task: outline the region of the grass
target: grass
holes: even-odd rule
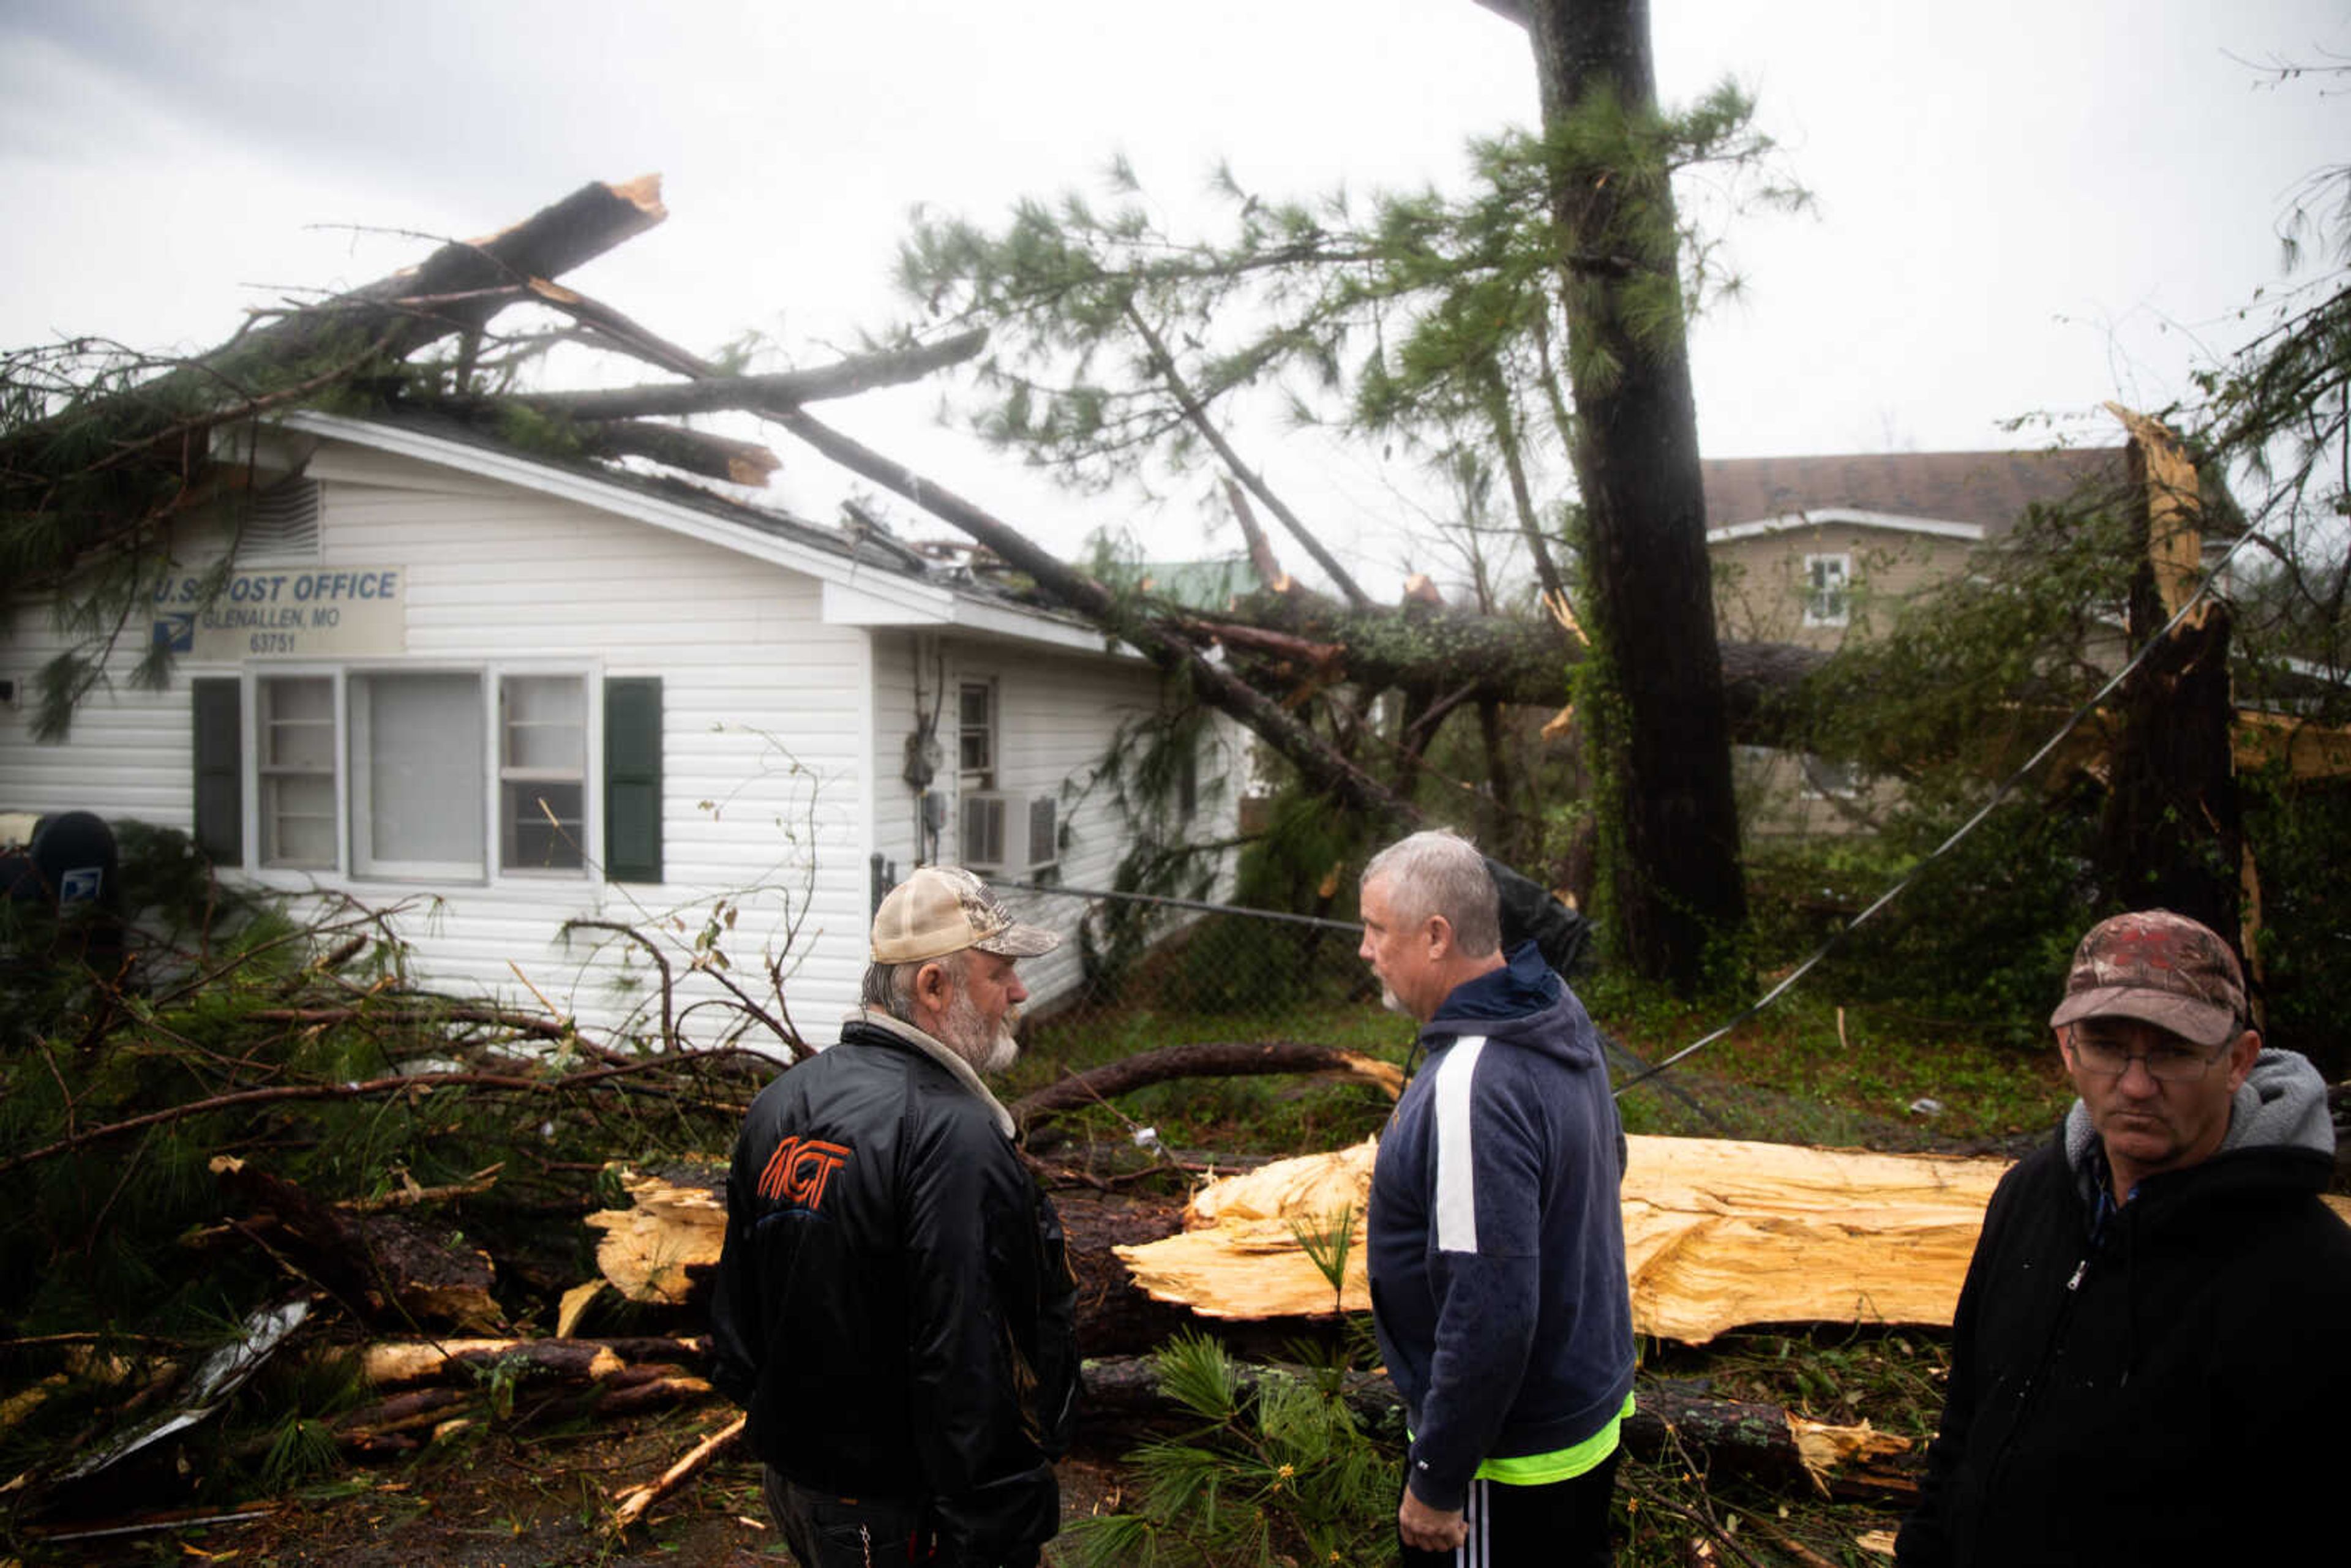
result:
[[[2053,1054],[2022,1051],[1988,1036],[1877,1006],[1851,1005],[1800,989],[1661,1079],[1630,1090],[1619,1102],[1628,1131],[1897,1149],[2012,1146],[2049,1128],[2072,1097]],[[1345,943],[1324,942],[1299,963],[1269,964],[1254,950],[1237,962],[1230,940],[1163,953],[1128,973],[1116,994],[1040,1020],[1008,1095],[1136,1051],[1199,1041],[1296,1040],[1364,1052],[1402,1065],[1412,1052],[1412,1026],[1378,1007],[1364,970]],[[1336,1147],[1378,1132],[1389,1110],[1385,1098],[1364,1085],[1278,1078],[1192,1079],[1153,1087],[1064,1120],[1072,1136],[1100,1145],[1131,1142],[1134,1126],[1151,1125],[1167,1145],[1233,1155],[1279,1155]],[[1740,1003],[1690,1004],[1611,975],[1583,978],[1577,988],[1604,1030],[1646,1061],[1658,1061],[1713,1030]],[[1197,1005],[1204,991],[1219,1003],[1216,1011]]]
[[[1823,1144],[1863,1143],[1889,1147],[2010,1143],[2045,1133],[2073,1097],[2054,1051],[2032,1053],[1867,1006],[1842,1008],[1830,998],[1796,997],[1746,1022],[1676,1070],[1693,1096],[1740,1127],[1740,1135]],[[1626,1047],[1647,1061],[1660,1061],[1717,1029],[1730,1008],[1708,1010],[1654,998],[1622,1006],[1623,987],[1594,987],[1593,1011]],[[1654,1093],[1636,1089],[1624,1102],[1627,1126],[1640,1131],[1698,1132],[1685,1110]]]

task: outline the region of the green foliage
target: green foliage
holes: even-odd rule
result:
[[[2246,835],[2258,850],[2262,894],[2259,953],[2270,1042],[2308,1055],[2333,1082],[2351,1073],[2351,1041],[2343,1025],[2351,1015],[2351,882],[2341,872],[2345,846],[2351,843],[2351,793],[2340,789],[2296,789],[2287,780],[2258,776],[2246,780]]]
[[[1141,1489],[1136,1511],[1078,1521],[1069,1532],[1069,1558],[1081,1568],[1145,1563],[1216,1568],[1277,1562],[1356,1563],[1378,1560],[1392,1537],[1395,1475],[1394,1456],[1362,1429],[1332,1378],[1303,1378],[1266,1369],[1248,1386],[1225,1350],[1213,1340],[1186,1334],[1167,1343],[1155,1357],[1163,1392],[1202,1425],[1184,1438],[1151,1443],[1130,1455]]]
[[[1246,409],[1392,446],[1400,440],[1441,472],[1487,462],[1499,448],[1520,458],[1563,458],[1570,414],[1558,357],[1566,340],[1557,294],[1563,245],[1553,205],[1554,174],[1567,162],[1604,168],[1655,208],[1678,173],[1705,165],[1729,204],[1802,204],[1802,193],[1771,175],[1774,149],[1750,126],[1750,103],[1728,86],[1677,117],[1585,116],[1549,141],[1517,131],[1474,143],[1463,188],[1270,199],[1219,169],[1209,195],[1216,211],[1194,231],[1170,225],[1123,162],[1107,172],[1107,206],[1077,193],[1019,202],[1000,228],[923,214],[899,252],[900,288],[929,316],[987,325],[992,338],[971,426],[1087,491],[1189,474],[1208,459],[1213,437]],[[1641,332],[1678,336],[1683,288],[1697,300],[1730,283],[1716,246],[1666,225],[1661,283],[1631,292],[1627,308]],[[1677,249],[1690,264],[1687,282],[1677,277]]]
[[[14,1339],[98,1340],[88,1357],[11,1348],[0,1359],[10,1393],[56,1373],[80,1373],[0,1439],[0,1470],[45,1462],[146,1381],[139,1366],[114,1367],[118,1348],[192,1364],[296,1281],[333,1292],[285,1242],[256,1245],[254,1199],[234,1185],[236,1162],[327,1207],[460,1183],[496,1166],[496,1186],[441,1211],[443,1223],[487,1239],[513,1228],[543,1255],[547,1204],[580,1201],[567,1166],[725,1146],[739,1116],[739,1084],[717,1098],[693,1084],[695,1064],[591,1089],[567,1051],[516,1051],[452,1004],[402,985],[402,950],[386,918],[329,899],[305,922],[271,904],[219,897],[183,834],[127,824],[120,838],[122,884],[140,909],[123,952],[95,969],[24,905],[0,905],[17,920],[0,934],[0,1172],[11,1198],[0,1210],[0,1315]],[[216,1447],[215,1461],[198,1468],[205,1489],[233,1493],[258,1472],[273,1485],[319,1472],[333,1452],[317,1420],[350,1399],[351,1372],[298,1351],[277,1357],[191,1441]],[[494,1408],[513,1398],[513,1371],[494,1369],[483,1391]],[[585,1237],[573,1236],[577,1270],[590,1270]],[[462,1086],[448,1078],[468,1071],[497,1082]]]

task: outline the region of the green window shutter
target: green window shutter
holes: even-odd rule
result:
[[[198,847],[217,865],[242,866],[241,683],[235,678],[210,677],[193,679],[193,834]]]
[[[662,881],[662,683],[659,677],[613,677],[604,682],[604,872],[611,882],[654,883]]]

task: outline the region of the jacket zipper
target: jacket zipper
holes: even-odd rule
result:
[[[2053,1356],[2065,1335],[2092,1255],[2084,1253],[2065,1283],[2064,1297],[2039,1358],[2018,1396],[2016,1414],[1991,1465],[1986,1469],[1984,1483],[1978,1498],[1977,1538],[1980,1542],[1983,1523],[1996,1498],[2015,1443],[2026,1427]]]

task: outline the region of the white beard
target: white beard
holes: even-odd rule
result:
[[[1014,1032],[1019,1018],[1017,1009],[1008,1009],[991,1035],[975,1003],[959,987],[946,1008],[940,1040],[966,1060],[979,1074],[998,1074],[1009,1069],[1017,1061],[1019,1050]]]

